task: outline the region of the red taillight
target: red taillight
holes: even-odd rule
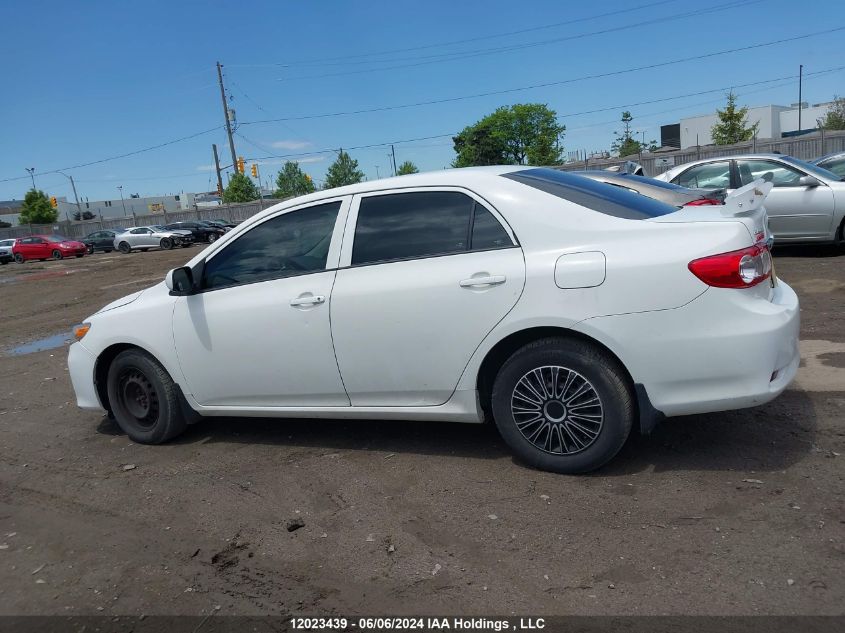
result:
[[[748,288],[756,285],[769,278],[771,274],[772,264],[771,255],[768,248],[765,244],[759,244],[743,249],[697,259],[689,263],[688,268],[697,277],[709,286],[724,288]]]
[[[723,204],[716,199],[706,198],[702,198],[700,199],[694,200],[687,203],[683,206],[695,206],[714,205],[718,205]]]

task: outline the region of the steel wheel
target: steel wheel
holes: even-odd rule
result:
[[[60,250],[56,249],[52,251],[52,258],[55,260],[60,260],[64,257]]]
[[[124,241],[125,242],[120,242],[118,246],[119,251],[124,254],[127,254],[131,252],[131,247],[128,243]]]
[[[149,379],[139,370],[135,368],[127,368],[118,377],[118,392],[119,403],[127,414],[134,418],[134,422],[144,428],[150,428],[158,421],[159,411],[159,403],[156,391]]]
[[[525,373],[515,386],[511,398],[511,411],[517,427],[522,436],[537,448],[552,455],[567,455],[580,452],[592,445],[598,437],[603,426],[604,414],[601,399],[592,383],[576,371],[560,366],[542,366]]]
[[[162,238],[160,242],[160,244],[161,248],[165,250],[169,250],[173,248],[173,241],[169,238]]]
[[[14,258],[15,262],[19,264],[23,264],[25,261],[25,259],[23,255],[19,253],[15,253]]]
[[[216,240],[218,236],[214,233],[210,233],[212,234],[209,234],[207,239],[208,243],[212,243]]]

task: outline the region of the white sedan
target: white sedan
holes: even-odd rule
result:
[[[189,230],[173,229],[168,229],[162,226],[152,225],[140,227],[130,227],[123,232],[115,235],[113,243],[116,249],[122,253],[127,254],[136,249],[145,251],[151,248],[158,248],[169,250],[177,246],[187,247],[194,243],[193,233]]]
[[[792,381],[798,366],[799,304],[793,289],[773,276],[762,202],[771,185],[758,181],[731,194],[722,206],[676,208],[623,189],[557,170],[510,166],[441,171],[363,183],[314,193],[275,205],[238,226],[153,287],[111,303],[76,328],[67,363],[80,408],[108,411],[132,440],[145,443],[164,443],[204,416],[339,418],[479,422],[492,418],[514,453],[528,465],[573,474],[598,468],[617,454],[633,427],[647,433],[663,417],[755,406],[775,398]]]

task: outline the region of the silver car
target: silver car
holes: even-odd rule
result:
[[[138,227],[129,227],[126,231],[115,236],[114,241],[114,247],[124,254],[129,253],[133,250],[148,250],[152,248],[158,248],[169,250],[177,246],[187,247],[194,243],[194,239],[190,231],[184,230],[172,230],[156,225]]]
[[[12,252],[12,249],[15,244],[16,239],[5,239],[0,241],[0,266],[15,260]]]
[[[785,155],[775,154],[753,154],[701,160],[674,167],[656,178],[690,188],[723,189],[730,191],[760,178],[772,182],[774,186],[765,201],[770,230],[778,242],[825,242],[842,243],[845,239],[845,182],[842,177],[821,167]]]
[[[845,152],[839,152],[837,153],[829,154],[820,158],[811,161],[813,164],[832,172],[841,177],[845,177]]]

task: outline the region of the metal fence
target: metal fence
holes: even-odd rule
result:
[[[823,131],[782,139],[753,140],[748,142],[724,146],[696,146],[669,152],[662,151],[629,156],[623,158],[591,159],[566,164],[557,168],[565,170],[602,169],[623,164],[629,161],[634,161],[642,165],[646,175],[655,176],[676,166],[701,159],[752,153],[772,153],[776,152],[804,160],[811,160],[832,152],[845,151],[845,131]]]
[[[29,224],[0,229],[0,239],[25,237],[31,235],[48,234],[59,234],[66,237],[80,239],[94,232],[107,229],[125,228],[131,226],[162,225],[180,221],[215,220],[219,219],[235,223],[242,221],[282,200],[266,200],[260,205],[258,201],[250,203],[225,205],[177,212],[130,216],[123,218],[110,218],[81,221],[62,221],[47,225]]]

